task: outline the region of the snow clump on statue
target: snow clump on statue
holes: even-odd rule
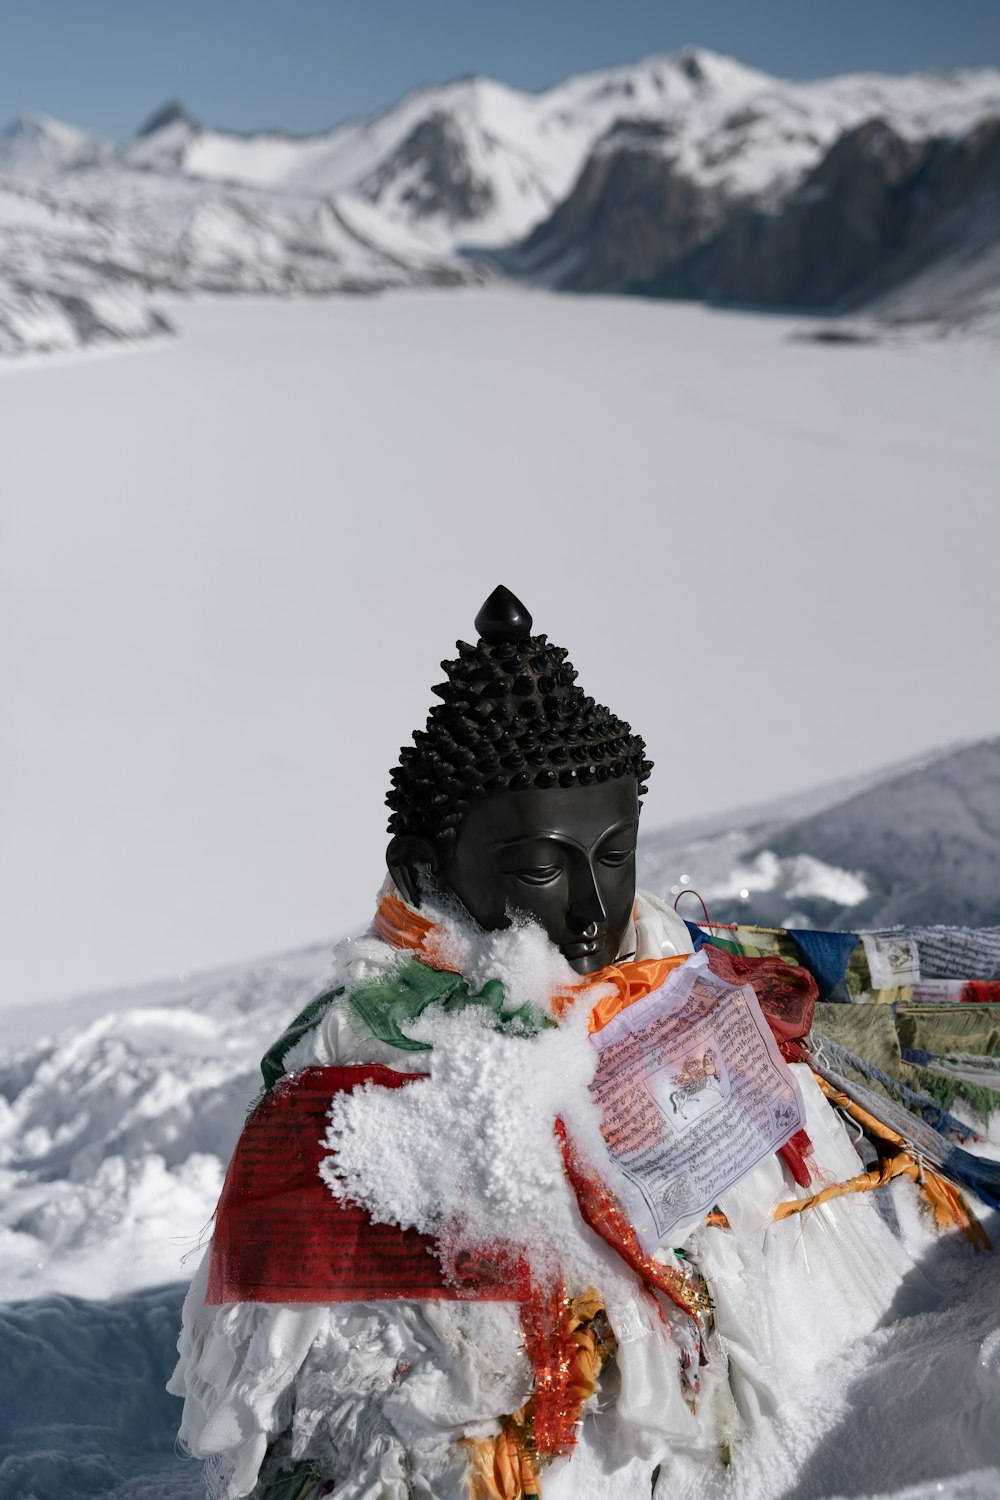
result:
[[[557,1027],[531,1038],[492,1030],[475,1007],[456,1015],[434,1008],[409,1029],[414,1039],[431,1043],[429,1076],[396,1091],[367,1087],[334,1098],[325,1143],[332,1153],[320,1170],[334,1194],[361,1203],[375,1219],[437,1237],[449,1262],[454,1251],[501,1246],[521,1252],[536,1275],[552,1274],[557,1257],[565,1275],[575,1270],[584,1285],[599,1275],[605,1288],[615,1268],[602,1245],[584,1227],[566,1179],[554,1122],[561,1117],[575,1143],[595,1165],[611,1170],[589,1086],[598,1059],[586,1033],[590,1005],[580,1005]],[[497,935],[506,982],[513,993],[538,993],[539,970],[549,977],[551,947],[536,924],[523,924]],[[496,972],[497,957],[481,959]]]

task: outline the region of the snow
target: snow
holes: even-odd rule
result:
[[[201,1494],[199,1468],[173,1451],[180,1406],[165,1395],[184,1286],[199,1260],[228,1155],[260,1081],[256,1060],[291,1017],[332,979],[331,948],[322,945],[261,963],[13,1015],[0,1061],[0,1280],[0,1399],[7,1419],[0,1433],[0,1500],[62,1500],[66,1493],[105,1500],[192,1500]],[[905,1276],[878,1328],[866,1311],[844,1347],[832,1352],[844,1329],[830,1303],[805,1332],[799,1315],[807,1291],[794,1280],[793,1259],[773,1265],[771,1312],[780,1316],[783,1357],[772,1364],[779,1418],[724,1471],[678,1461],[664,1481],[677,1500],[826,1500],[893,1495],[913,1481],[944,1482],[945,1488],[914,1491],[985,1500],[1000,1484],[1000,1313],[993,1256],[975,1256],[962,1238],[936,1238],[917,1214],[909,1183],[887,1190],[906,1245],[920,1263]],[[473,1188],[480,1223],[499,1231],[537,1211],[558,1172],[551,1139],[536,1138],[519,1100],[527,1095],[568,1113],[575,1138],[586,1134],[577,1105],[591,1058],[580,1028],[544,1037],[542,1046],[477,1031],[474,1013],[427,1021],[434,1033],[436,1080],[447,1096],[444,1116],[380,1119],[360,1109],[363,1175],[397,1197],[393,1212],[431,1227],[456,1214],[449,1194],[412,1196],[445,1154],[458,1186]],[[501,962],[516,994],[550,988],[564,966],[534,949],[530,927],[483,946],[483,971]],[[838,1253],[850,1284],[860,1267],[858,1248]],[[390,1097],[412,1111],[418,1083]],[[1000,1243],[1000,1214],[984,1216],[994,1243]],[[780,1225],[792,1251],[797,1230]],[[823,805],[824,793],[792,804]],[[509,1169],[518,1150],[520,1170],[512,1181]]]
[[[334,1154],[320,1168],[334,1195],[363,1203],[378,1221],[415,1227],[461,1250],[513,1243],[528,1259],[541,1282],[562,1255],[581,1285],[589,1285],[602,1269],[588,1262],[577,1217],[569,1211],[560,1152],[550,1121],[561,1115],[573,1135],[593,1147],[601,1141],[588,1090],[598,1058],[586,1034],[587,1009],[582,1005],[566,1024],[534,1038],[493,1032],[474,1011],[458,1016],[430,1017],[409,1034],[432,1043],[431,1075],[397,1091],[362,1089],[335,1099],[326,1144]]]
[[[29,177],[90,163],[112,152],[111,144],[90,133],[41,113],[28,111],[19,115],[0,131],[0,172],[14,176]]]
[[[946,324],[957,327],[968,326],[982,337],[995,337],[1000,327],[1000,248],[987,236],[974,236],[969,232],[960,253],[943,259],[914,277],[903,286],[873,301],[869,310],[873,316],[903,321],[910,317],[938,317]]]
[[[983,119],[996,115],[1000,103],[1000,78],[994,69],[971,69],[949,74],[931,74],[892,78],[871,74],[846,75],[803,85],[763,78],[756,86],[717,91],[685,127],[679,150],[667,149],[696,181],[715,183],[736,196],[753,196],[790,190],[816,163],[840,135],[873,118],[886,119],[903,136],[913,140],[962,134]]]
[[[0,276],[0,357],[7,355],[29,356],[76,352],[83,348],[111,344],[126,346],[133,342],[151,340],[169,332],[169,325],[128,288],[96,285],[86,291],[57,286],[27,289]]]
[[[214,976],[97,1000],[80,1008],[92,1013],[74,1017],[72,1008],[24,1018],[0,1056],[0,1301],[58,1295],[116,1298],[190,1274],[215,1206],[228,1157],[260,1080],[259,1058],[290,1018],[325,985],[330,969],[330,952],[322,947]]]
[[[169,286],[281,292],[435,279],[466,236],[481,244],[523,231],[567,188],[596,139],[626,112],[675,119],[682,161],[729,192],[784,192],[839,130],[877,110],[907,133],[959,132],[997,108],[997,72],[784,85],[701,51],[605,72],[529,97],[482,79],[419,93],[379,117],[303,143],[205,132],[183,121],[124,151],[40,116],[22,119],[0,137],[1,352],[62,352],[1,375],[5,493],[0,588],[10,607],[2,651],[3,1049],[0,1059],[0,1500],[186,1500],[202,1492],[197,1467],[173,1451],[179,1405],[164,1394],[181,1305],[266,1045],[330,975],[327,944],[192,980],[189,970],[300,944],[367,920],[381,877],[384,773],[426,709],[437,663],[502,578],[570,650],[588,690],[632,718],[658,762],[643,829],[910,755],[914,746],[992,732],[993,561],[997,541],[994,347],[911,339],[833,350],[798,340],[805,323],[506,292],[398,296],[378,303],[164,304],[183,337],[121,360],[67,359],[89,339],[154,339],[161,331],[133,278]],[[862,1498],[984,1500],[1000,1492],[1000,1324],[994,1259],[926,1234],[901,1183],[889,1193],[920,1261],[882,1323],[831,1358],[808,1331],[794,1371],[782,1371],[782,1439],[798,1460],[790,1476],[766,1442],[698,1493],[701,1500]],[[450,111],[472,170],[494,188],[493,207],[470,226],[410,215],[405,170],[371,178],[424,118]],[[866,873],[808,852],[765,856],[749,819],[727,820],[709,855],[720,882],[745,871],[791,898],[860,901]],[[985,261],[934,275],[984,297],[995,279]],[[718,152],[721,124],[752,101],[759,117],[735,128],[734,153]],[[156,973],[174,977],[117,996],[100,991]],[[87,256],[116,267],[113,285],[81,266]],[[616,662],[606,656],[609,609],[622,643]]]
[[[714,920],[795,927],[867,929],[900,923],[993,926],[1000,924],[1000,812],[996,792],[1000,768],[1000,739],[992,737],[981,742],[951,747],[920,760],[889,767],[859,783],[836,784],[809,797],[665,828],[645,830],[638,847],[638,872],[641,885],[678,894],[698,892]],[[695,899],[684,903],[685,916],[696,919],[703,913]]]
[[[996,1257],[984,1254],[975,1259],[963,1241],[944,1239],[926,1245],[920,1264],[906,1276],[880,1326],[832,1356],[802,1329],[803,1344],[811,1348],[812,1372],[784,1390],[778,1429],[797,1461],[795,1474],[774,1474],[775,1452],[767,1443],[746,1454],[742,1472],[718,1473],[702,1483],[699,1500],[756,1500],[777,1492],[787,1500],[894,1495],[921,1481],[920,1495],[994,1497],[1000,1488],[1000,1429],[997,1422],[998,1383],[995,1363],[999,1322]],[[906,1195],[893,1191],[896,1207],[908,1207]],[[988,1223],[995,1242],[999,1219],[995,1214]]]
[[[205,1496],[198,1464],[178,1457],[175,1442],[179,1405],[164,1389],[176,1338],[183,1287],[153,1288],[108,1303],[49,1296],[0,1309],[0,1336],[5,1354],[0,1364],[0,1396],[5,1416],[0,1427],[0,1498],[8,1500],[200,1500]]]
[[[50,205],[22,192],[16,192],[9,189],[0,189],[0,227],[21,226],[34,228],[59,229],[65,226],[66,220]]]
[[[838,868],[806,853],[783,861],[769,848],[758,852],[749,863],[736,863],[721,879],[703,876],[706,866],[700,851],[689,856],[688,861],[697,872],[695,879],[698,892],[708,903],[717,899],[730,900],[743,890],[758,894],[773,891],[781,883],[786,899],[816,897],[848,908],[862,901],[869,891],[860,873]],[[679,887],[671,886],[675,894]]]
[[[213,130],[194,134],[184,154],[184,166],[192,175],[323,195],[353,192],[364,198],[366,180],[401,147],[411,132],[427,119],[442,115],[455,120],[474,169],[500,173],[495,186],[501,205],[483,227],[483,242],[507,240],[526,231],[569,185],[594,132],[584,120],[574,125],[568,147],[562,139],[538,141],[537,136],[553,134],[544,104],[501,83],[477,78],[416,92],[371,119],[350,123],[325,134],[301,139],[267,133],[240,137]],[[390,218],[399,215],[398,203],[390,211]]]
[[[841,869],[809,855],[801,855],[792,860],[792,882],[787,891],[789,899],[816,897],[844,906],[856,905],[869,893],[864,878],[859,873]]]
[[[931,1250],[891,1320],[823,1369],[823,1405],[793,1400],[788,1420],[802,1422],[802,1475],[784,1492],[785,1500],[995,1500],[1000,1483],[996,1404],[998,1327],[995,1266],[986,1255],[972,1261],[962,1243],[940,1242]],[[147,1500],[202,1500],[199,1466],[176,1455],[174,1441],[180,1405],[162,1390],[172,1360],[183,1287],[145,1290],[109,1303],[47,1297],[0,1310],[0,1335],[6,1355],[0,1366],[0,1396],[5,1414],[0,1443],[0,1497],[4,1500]],[[731,1474],[719,1490],[730,1500],[759,1500],[752,1488],[736,1486]]]

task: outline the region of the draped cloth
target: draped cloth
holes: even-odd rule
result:
[[[818,1071],[814,1076],[828,1100],[849,1115],[880,1143],[880,1159],[875,1167],[848,1180],[830,1185],[807,1198],[781,1204],[775,1211],[775,1218],[779,1220],[804,1211],[837,1197],[856,1192],[866,1192],[885,1185],[898,1176],[905,1176],[919,1185],[939,1228],[960,1229],[975,1250],[992,1249],[989,1238],[957,1188],[908,1148],[903,1136],[865,1109],[847,1094],[831,1084]]]
[[[326,1152],[323,1141],[331,1099],[365,1085],[397,1090],[422,1077],[375,1064],[309,1068],[281,1080],[258,1104],[246,1124],[229,1165],[217,1211],[211,1250],[206,1305],[240,1302],[283,1303],[326,1303],[401,1299],[523,1301],[531,1294],[527,1267],[514,1257],[471,1253],[444,1261],[442,1248],[431,1238],[414,1230],[374,1221],[363,1207],[334,1196],[318,1170]]]
[[[787,1062],[808,1062],[806,1039],[811,1028],[819,992],[816,978],[808,969],[793,965],[776,956],[745,957],[714,947],[706,947],[710,971],[733,984],[750,983],[781,1052]],[[806,1131],[800,1128],[777,1152],[798,1185],[807,1189],[811,1184],[812,1144]]]
[[[623,961],[603,968],[549,997],[552,1013],[558,1019],[583,999],[602,987],[610,987],[610,993],[599,998],[591,1011],[590,1031],[598,1031],[625,1008],[661,987],[670,971],[686,961],[688,952],[676,955]],[[409,952],[433,968],[446,973],[458,973],[448,962],[446,941],[439,926],[403,901],[388,882],[382,893],[373,923],[373,930],[381,939],[399,950]]]
[[[378,1064],[310,1068],[282,1078],[267,1091],[248,1121],[227,1172],[212,1243],[206,1305],[240,1302],[327,1303],[404,1299],[498,1301],[518,1304],[525,1347],[533,1368],[534,1390],[527,1407],[505,1419],[501,1437],[478,1445],[473,1461],[481,1476],[483,1494],[519,1493],[517,1484],[495,1490],[501,1474],[519,1475],[522,1495],[534,1478],[533,1462],[572,1452],[583,1403],[594,1393],[601,1365],[615,1345],[598,1292],[570,1299],[560,1279],[548,1284],[534,1283],[523,1260],[499,1251],[446,1256],[442,1245],[415,1231],[373,1222],[363,1208],[336,1198],[320,1175],[325,1121],[331,1097],[359,1086],[400,1088],[425,1078]],[[621,1204],[573,1146],[561,1121],[555,1122],[567,1177],[585,1222],[636,1275],[649,1297],[664,1296],[699,1326],[710,1305],[701,1279],[645,1255]],[[629,1005],[658,989],[685,953],[618,963],[550,998],[550,1010],[555,1016],[596,995],[588,1026],[596,1032]],[[461,982],[436,925],[386,890],[373,927],[380,939],[417,959],[449,983]],[[406,970],[386,974],[382,987],[407,989]],[[375,1004],[394,1009],[394,995],[381,992]]]
[[[467,1256],[461,1265],[442,1264],[440,1245],[415,1231],[373,1222],[363,1208],[336,1198],[320,1175],[326,1119],[332,1097],[360,1086],[400,1088],[424,1076],[376,1064],[308,1068],[281,1078],[269,1088],[249,1118],[231,1160],[217,1211],[206,1302],[212,1306],[232,1302],[328,1302],[406,1298],[529,1301],[533,1295],[525,1265],[503,1256]],[[587,1168],[557,1123],[569,1178],[586,1221],[644,1280],[696,1317],[685,1280],[657,1268],[641,1252],[621,1205]],[[595,1032],[628,1006],[657,989],[687,954],[623,962],[602,970],[554,997],[552,1008],[560,1013],[597,992],[589,1024]],[[382,940],[420,960],[415,973],[457,975],[443,958],[447,940],[437,924],[410,908],[388,884],[383,892],[373,926]],[[386,976],[377,1004],[392,1010],[395,989],[410,1000],[406,970]],[[421,1046],[400,1033],[398,1046]]]

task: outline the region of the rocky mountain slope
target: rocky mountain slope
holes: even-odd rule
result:
[[[714,920],[854,930],[900,924],[1000,925],[1000,738],[940,752],[869,778],[808,795],[800,803],[757,810],[722,821],[658,831],[647,836],[640,848],[639,882],[654,890],[678,894],[685,886],[700,892]],[[683,914],[696,921],[702,908],[692,898],[681,903]]]
[[[993,256],[1000,239],[997,144],[1000,133],[1000,74],[991,69],[896,79],[860,76],[788,85],[747,72],[720,74],[712,55],[688,55],[693,96],[678,114],[626,110],[596,144],[567,199],[506,258],[509,268],[575,291],[621,291],[768,307],[837,312],[854,309],[905,285],[932,265],[958,261],[980,265],[980,275],[953,272],[950,297],[945,284],[910,313],[970,310],[995,282]]]
[[[925,297],[923,315],[961,316],[996,290],[996,257],[1000,241],[1000,115],[955,139],[908,140],[881,119],[872,119],[843,135],[775,213],[752,205],[726,215],[710,236],[629,287],[647,294],[706,298],[715,302],[852,312],[881,299],[884,312],[905,306],[899,294],[913,294],[912,281],[931,270],[948,271],[936,298]]]
[[[994,298],[997,286],[1000,71],[982,68],[900,78],[860,75],[804,84],[781,81],[709,51],[686,51],[587,74],[532,95],[482,77],[419,90],[372,117],[304,138],[273,131],[242,135],[204,126],[175,103],[157,112],[131,141],[119,145],[40,115],[23,115],[0,133],[0,353],[16,353],[155,334],[164,329],[145,300],[155,291],[316,295],[467,282],[506,272],[572,291],[629,292],[831,312],[876,303],[886,316],[971,316]]]

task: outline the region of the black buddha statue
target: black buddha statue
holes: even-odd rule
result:
[[[427,876],[456,897],[485,930],[506,927],[514,909],[532,914],[578,974],[591,973],[614,961],[630,919],[635,892],[635,850],[641,797],[650,768],[643,742],[630,727],[581,691],[565,650],[532,633],[532,617],[512,593],[501,585],[489,596],[476,619],[478,644],[458,643],[458,659],[441,663],[447,679],[433,690],[441,700],[401,754],[386,801],[392,810],[387,864],[400,892],[412,906],[420,906]]]
[[[428,720],[394,770],[387,861],[398,891],[385,889],[370,930],[337,946],[334,983],[297,1016],[263,1059],[264,1091],[243,1129],[214,1219],[213,1244],[188,1294],[172,1391],[186,1399],[180,1438],[188,1453],[211,1462],[211,1492],[257,1500],[317,1500],[326,1495],[432,1495],[441,1500],[691,1497],[724,1488],[720,1437],[765,1432],[765,1457],[791,1473],[802,1445],[795,1421],[778,1423],[783,1397],[799,1380],[803,1328],[819,1316],[827,1343],[883,1321],[907,1264],[870,1197],[847,1198],[873,1185],[816,1072],[780,1053],[805,1057],[816,988],[809,973],[777,956],[709,944],[696,958],[687,924],[653,893],[634,891],[639,803],[651,765],[632,730],[581,692],[564,650],[550,645],[509,590],[497,588],[479,613],[477,645],[459,644]],[[541,942],[516,930],[482,943],[448,912],[447,892],[489,933],[528,912],[584,980],[573,983]],[[973,1237],[971,1214],[955,1189],[922,1165],[928,1201]]]

